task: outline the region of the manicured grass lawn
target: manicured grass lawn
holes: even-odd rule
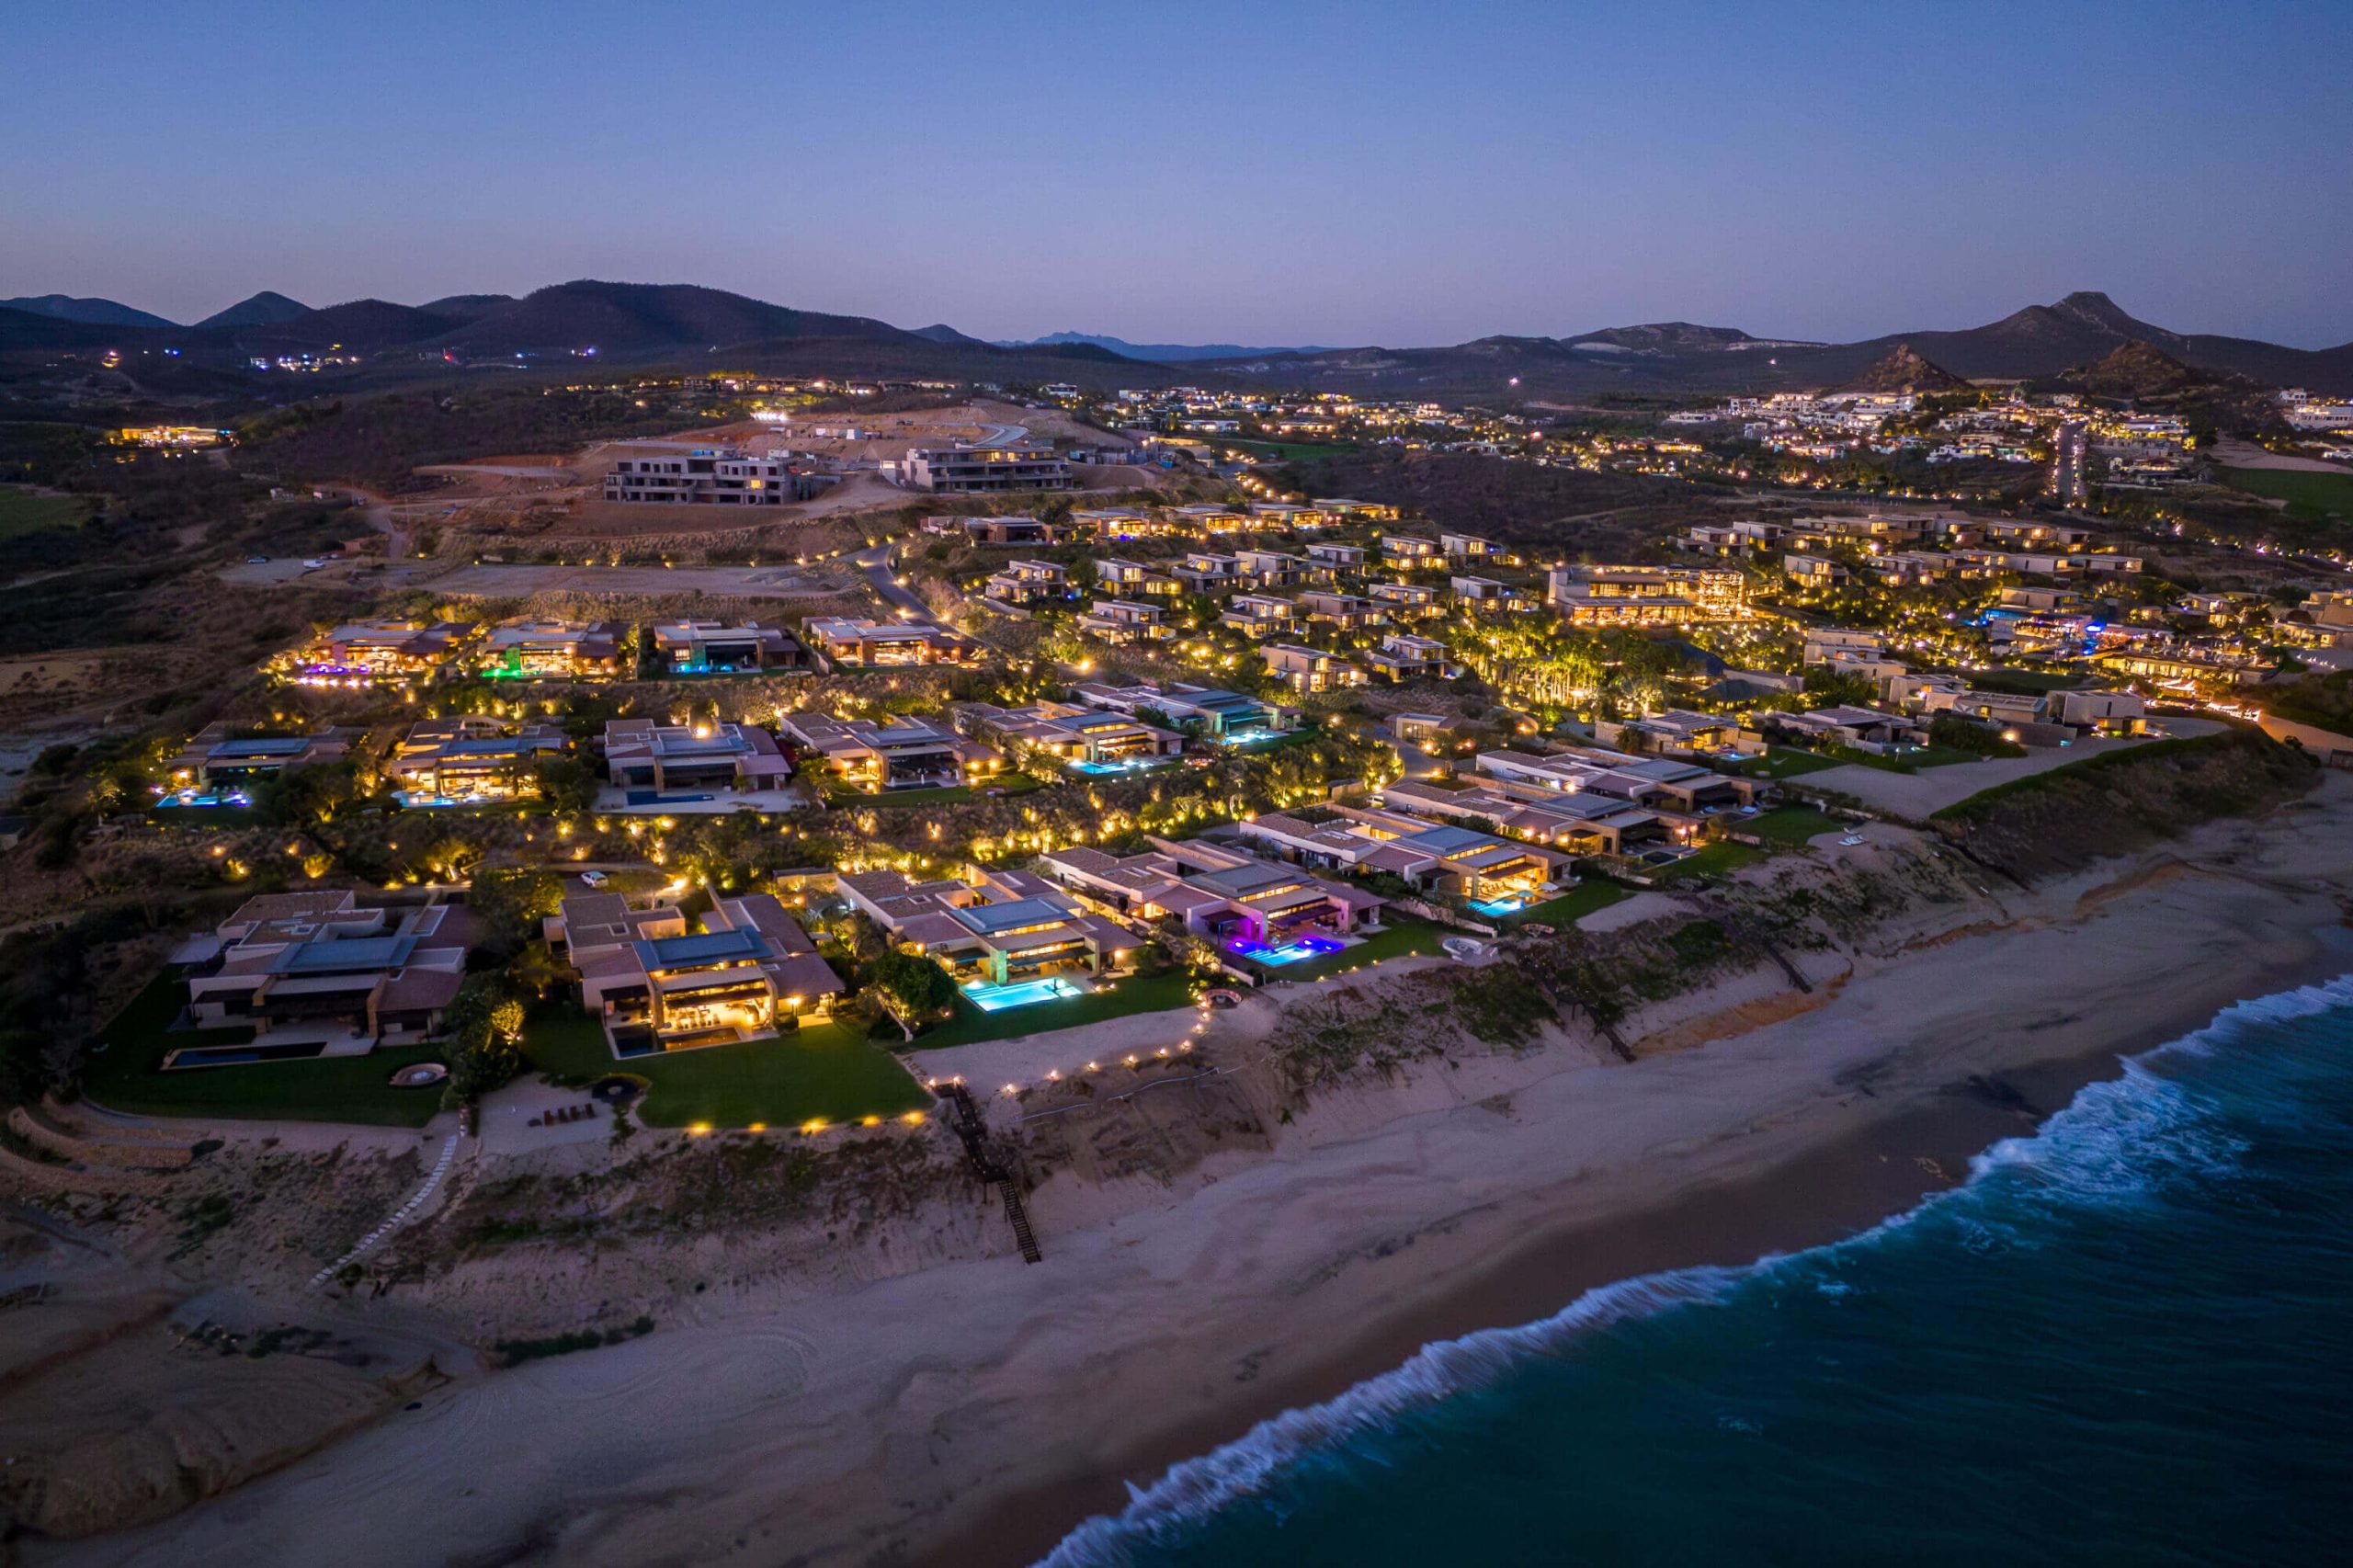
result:
[[[2288,501],[2290,515],[2308,520],[2317,520],[2332,513],[2353,517],[2353,473],[2343,474],[2298,470],[2235,469],[2227,471],[2226,482],[2231,487],[2257,495]]]
[[[416,1062],[446,1060],[439,1047],[427,1045],[378,1050],[364,1056],[226,1065],[164,1071],[159,1064],[168,1051],[182,1046],[231,1043],[251,1036],[240,1028],[166,1032],[186,999],[180,971],[173,967],[150,983],[101,1032],[107,1050],[93,1053],[84,1074],[84,1090],[90,1099],[112,1108],[148,1115],[306,1120],[421,1128],[440,1107],[441,1087],[395,1088],[388,1081],[395,1070]]]
[[[1765,858],[1765,852],[1750,846],[1725,841],[1718,841],[1705,846],[1695,853],[1665,867],[1654,868],[1652,874],[1662,881],[1712,875],[1725,875]]]
[[[1779,844],[1800,846],[1815,835],[1842,828],[1847,824],[1812,806],[1790,805],[1765,812],[1742,824],[1743,829]]]
[[[45,530],[78,528],[90,512],[85,498],[69,495],[45,495],[13,487],[0,486],[0,539]]]
[[[1283,461],[1309,460],[1320,458],[1352,453],[1359,449],[1353,445],[1338,444],[1215,437],[1212,444],[1257,453]]]
[[[1769,748],[1766,756],[1760,759],[1752,759],[1742,767],[1742,772],[1749,777],[1768,778],[1777,780],[1842,766],[1840,759],[1794,748],[1775,746]]]
[[[1506,928],[1529,922],[1559,926],[1574,925],[1584,916],[1632,896],[1631,891],[1617,883],[1593,877],[1582,882],[1569,892],[1531,906],[1504,918],[1499,924]]]
[[[897,790],[876,794],[849,790],[827,790],[825,796],[828,805],[838,807],[863,806],[889,808],[960,803],[983,798],[987,790],[995,789],[1006,798],[1029,793],[1041,787],[1040,781],[1025,772],[1014,771],[996,776],[982,786],[957,786],[926,790]]]
[[[561,1005],[540,1008],[525,1027],[524,1051],[535,1069],[561,1076],[586,1078],[620,1072],[647,1079],[651,1086],[639,1108],[640,1119],[649,1126],[792,1127],[816,1120],[837,1123],[926,1108],[932,1098],[889,1053],[841,1025],[826,1021],[770,1040],[620,1059],[613,1057],[598,1023],[573,1006]]]
[[[1271,980],[1311,981],[1325,975],[1342,973],[1385,959],[1441,952],[1440,942],[1449,932],[1444,927],[1402,915],[1390,915],[1385,920],[1386,928],[1339,952],[1294,963],[1267,966],[1237,957],[1234,961]]]
[[[912,1048],[926,1051],[1088,1025],[1131,1015],[1188,1007],[1192,1005],[1196,982],[1188,971],[1176,970],[1154,976],[1129,975],[1077,997],[986,1012],[960,996],[955,1017],[918,1035]]]

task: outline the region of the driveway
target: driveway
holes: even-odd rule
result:
[[[2043,772],[2110,751],[2128,749],[2167,735],[2188,737],[2215,733],[2224,727],[2220,722],[2183,717],[2168,717],[2161,721],[2165,734],[2142,737],[2080,740],[2068,746],[2031,748],[2027,757],[1995,759],[1927,768],[1905,775],[1861,765],[1848,765],[1799,776],[1787,782],[1793,787],[1815,786],[1849,795],[1868,806],[1919,820],[1985,789]]]

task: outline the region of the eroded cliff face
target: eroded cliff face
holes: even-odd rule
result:
[[[2143,850],[2213,820],[2269,811],[2309,791],[2321,773],[2307,755],[2253,730],[2234,730],[2221,734],[2146,744],[1991,790],[1937,814],[1935,825],[1973,859],[2025,882],[2080,869],[2099,859]]]

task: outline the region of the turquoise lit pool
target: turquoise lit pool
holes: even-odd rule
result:
[[[1492,916],[1503,916],[1518,913],[1529,905],[1529,900],[1523,894],[1508,894],[1495,900],[1470,900],[1467,906],[1476,912]]]
[[[1065,999],[1084,994],[1082,988],[1059,976],[1042,979],[998,984],[985,982],[967,982],[961,988],[966,998],[984,1012],[992,1013],[1038,1003]]]

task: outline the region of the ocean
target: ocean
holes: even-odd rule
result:
[[[2297,1563],[2353,1559],[2353,977],[2233,1006],[2202,1029],[2126,1062],[2122,1077],[2089,1085],[2040,1130],[1980,1154],[1968,1182],[1844,1242],[1736,1268],[1693,1268],[1589,1291],[1550,1320],[1441,1343],[1324,1406],[1290,1412],[1139,1490],[1120,1517],[1090,1519],[1053,1551],[1051,1568],[1558,1563]]]

